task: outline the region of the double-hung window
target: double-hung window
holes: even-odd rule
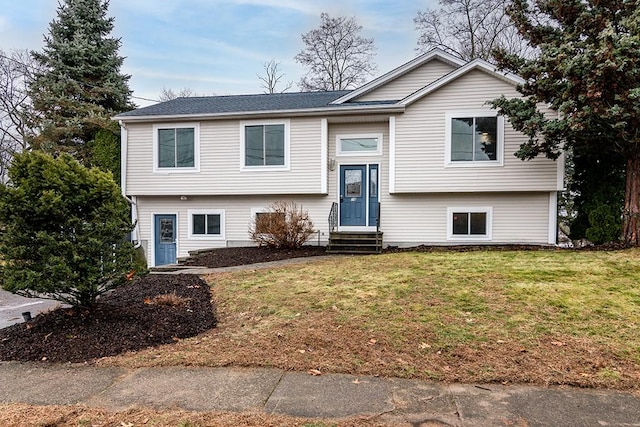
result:
[[[188,212],[189,222],[189,238],[205,238],[224,239],[224,211],[220,210],[191,210]]]
[[[503,136],[504,119],[496,115],[494,111],[490,111],[451,113],[446,114],[446,166],[495,165],[502,164]]]
[[[158,125],[154,126],[154,171],[179,171],[184,172],[197,171],[198,167],[199,131],[199,126],[196,124],[177,124],[173,125]]]
[[[448,218],[448,240],[491,240],[492,218],[492,207],[483,207],[463,208],[448,208],[447,212]]]
[[[289,133],[289,125],[288,121],[282,121],[280,122],[247,122],[241,124],[241,129],[242,157],[241,162],[242,168],[247,170],[263,168],[270,169],[283,169],[288,167]]]

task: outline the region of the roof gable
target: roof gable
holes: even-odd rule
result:
[[[369,93],[428,63],[433,60],[437,60],[453,66],[457,68],[463,66],[466,62],[463,60],[447,53],[439,49],[435,48],[424,54],[421,55],[406,63],[377,78],[366,84],[333,101],[332,104],[343,104],[347,102],[356,100],[359,97]]]
[[[399,101],[399,104],[407,106],[464,75],[473,70],[478,70],[516,86],[525,82],[521,77],[511,73],[502,73],[498,72],[495,66],[481,59],[476,59],[457,69],[437,80]]]

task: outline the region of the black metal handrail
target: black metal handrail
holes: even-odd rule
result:
[[[379,201],[377,204],[376,227],[376,231],[378,232],[380,231],[380,227],[381,209],[381,204]]]
[[[333,202],[331,208],[330,213],[328,218],[329,226],[329,232],[332,232],[336,230],[338,225],[338,206],[337,202]]]

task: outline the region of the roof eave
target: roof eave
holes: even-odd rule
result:
[[[112,120],[132,123],[133,122],[141,123],[146,122],[195,120],[249,119],[267,117],[304,117],[321,115],[330,116],[363,114],[400,113],[404,112],[405,106],[399,103],[387,105],[347,106],[335,106],[328,108],[321,108],[305,109],[252,111],[204,114],[181,114],[159,115],[133,116],[126,116],[118,115],[111,118]]]

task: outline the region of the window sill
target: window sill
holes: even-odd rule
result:
[[[451,161],[445,164],[445,168],[480,168],[485,167],[489,168],[502,167],[504,162],[498,161],[463,161],[455,162]]]
[[[490,241],[492,240],[491,236],[481,235],[476,236],[470,235],[449,235],[447,238],[448,241],[458,241],[462,242],[477,241]]]
[[[190,174],[199,173],[201,169],[197,168],[155,168],[153,172],[155,173],[153,174],[162,174],[166,175],[173,174]]]
[[[290,167],[288,166],[244,166],[239,170],[242,172],[268,172],[270,171],[275,172],[290,171]]]
[[[381,152],[369,152],[363,151],[361,152],[340,152],[336,153],[336,157],[372,157],[381,156],[384,154]]]

